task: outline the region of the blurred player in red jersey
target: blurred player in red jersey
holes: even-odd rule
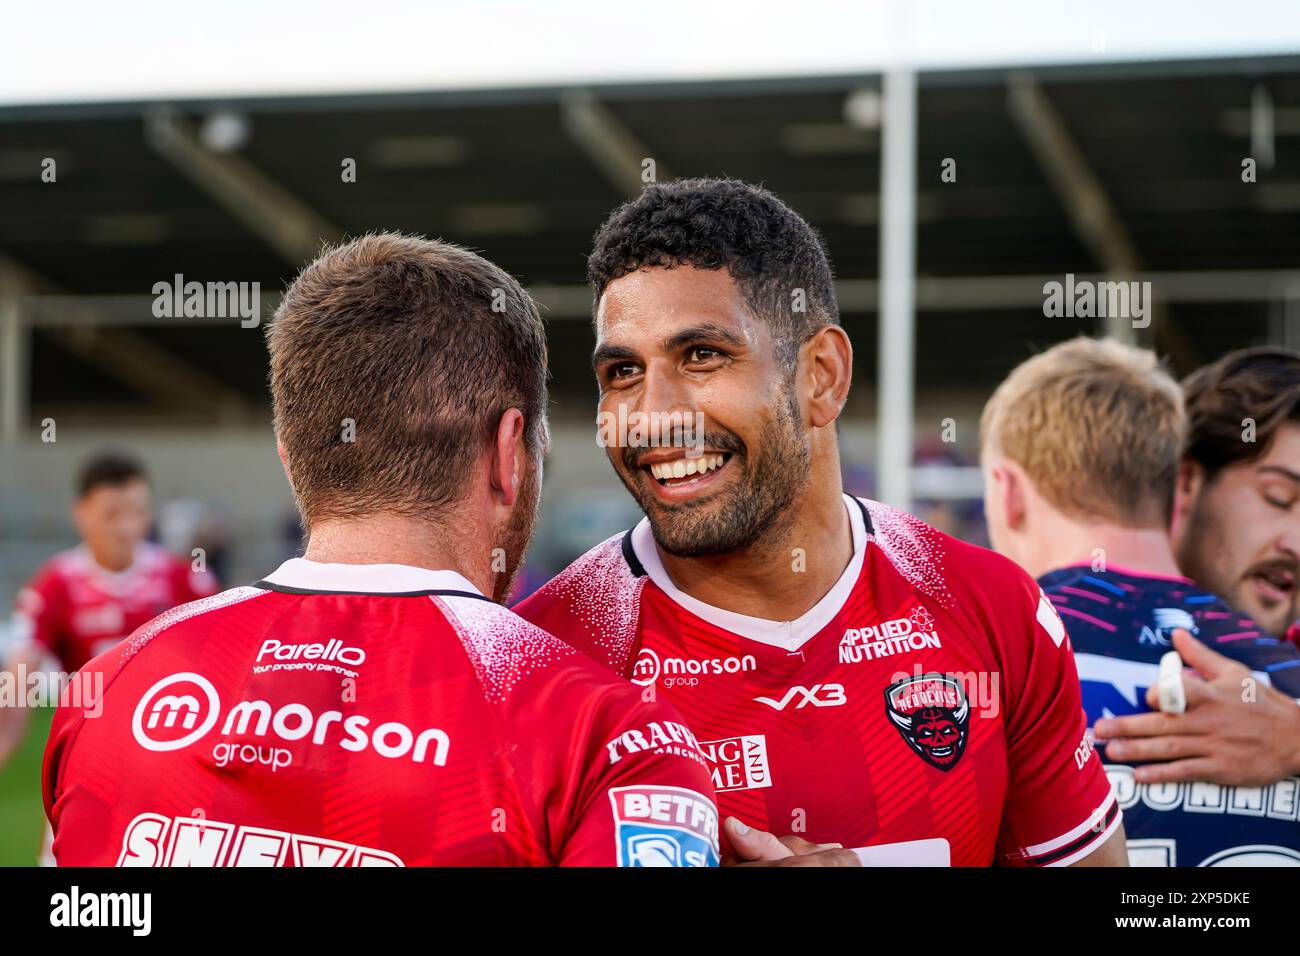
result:
[[[153,523],[152,497],[147,475],[137,461],[118,453],[96,455],[81,467],[71,514],[82,544],[49,559],[18,595],[7,668],[16,688],[25,686],[24,676],[36,672],[47,655],[54,658],[64,672],[71,673],[157,615],[173,607],[215,593],[219,586],[214,576],[145,539]],[[27,726],[27,706],[0,706],[0,768],[22,742]]]
[[[683,180],[651,187],[612,214],[597,234],[588,273],[594,292],[602,436],[612,466],[647,515],[638,526],[596,547],[518,607],[519,614],[572,640],[593,656],[678,706],[710,759],[721,809],[767,832],[799,834],[801,850],[831,841],[859,850],[864,862],[987,865],[1125,865],[1121,817],[1097,756],[1087,748],[1078,682],[1064,627],[1034,581],[1008,560],[941,534],[898,510],[843,495],[836,423],[849,393],[852,363],[850,340],[839,324],[830,268],[819,239],[802,219],[765,190],[734,181]],[[728,820],[727,837],[738,858],[753,858],[752,832]]]
[[[699,744],[667,703],[644,703],[638,690],[502,607],[533,529],[546,436],[545,334],[534,302],[512,278],[488,261],[450,244],[391,234],[370,235],[324,253],[291,285],[270,327],[271,384],[280,454],[309,534],[308,550],[258,582],[173,611],[137,631],[126,644],[86,665],[106,675],[101,716],[61,706],[45,758],[45,791],[59,865],[222,866],[577,865],[716,866],[718,818]]]

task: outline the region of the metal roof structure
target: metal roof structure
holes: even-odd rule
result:
[[[586,417],[592,388],[584,261],[593,231],[610,210],[637,188],[641,158],[653,157],[659,178],[719,174],[765,183],[814,224],[829,247],[863,382],[875,378],[881,172],[879,74],[794,79],[120,103],[0,107],[0,245],[11,325],[4,342],[22,342],[0,372],[30,366],[18,415],[24,428],[47,412],[165,422],[259,414],[266,401],[262,336],[231,321],[156,320],[149,311],[154,283],[173,278],[260,282],[266,307],[323,238],[391,228],[441,236],[479,250],[535,289],[547,309],[558,411]],[[1300,56],[920,73],[917,80],[917,390],[988,388],[1034,347],[1098,327],[1095,321],[1045,318],[1041,284],[1067,274],[1125,273],[1152,279],[1163,306],[1153,340],[1181,372],[1241,344],[1297,336],[1290,297],[1300,294]],[[188,406],[168,397],[197,381],[217,399]],[[1254,156],[1258,181],[1242,182],[1242,160]],[[944,159],[956,160],[956,183],[940,180]],[[57,181],[40,179],[46,157],[57,161]],[[356,182],[342,181],[343,159],[356,160]],[[857,389],[860,408],[870,405],[870,389]]]

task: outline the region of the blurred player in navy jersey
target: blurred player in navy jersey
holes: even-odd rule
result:
[[[1123,825],[1098,759],[1080,751],[1086,728],[1064,627],[1032,579],[1005,558],[940,533],[909,514],[843,493],[837,427],[852,378],[852,347],[839,319],[830,266],[819,238],[804,220],[768,191],[737,181],[681,180],[650,186],[610,216],[598,232],[587,270],[595,297],[595,371],[600,390],[600,422],[633,422],[627,432],[601,429],[608,460],[647,518],[589,551],[517,608],[522,616],[564,637],[641,686],[678,706],[709,759],[722,810],[770,833],[803,834],[801,852],[831,841],[859,851],[864,862],[1019,866],[1124,865]],[[729,820],[727,834],[736,856],[753,860],[747,831]]]
[[[1035,574],[1068,626],[1089,718],[1097,723],[1097,743],[1125,814],[1130,858],[1133,865],[1300,865],[1300,781],[1295,757],[1300,746],[1300,653],[1180,571],[1168,531],[1187,424],[1180,387],[1159,367],[1155,355],[1108,340],[1074,339],[1026,361],[1005,380],[985,408],[981,427],[987,515],[993,545]],[[1173,647],[1198,672],[1183,676],[1190,711],[1182,718],[1152,712],[1160,658]],[[1181,718],[1185,730],[1154,752],[1142,742],[1117,739],[1115,716],[1138,715],[1127,719],[1161,727]],[[1178,759],[1189,781],[1184,787],[1152,787],[1154,766],[1133,766],[1151,759]],[[1252,732],[1278,755],[1239,764],[1230,738]],[[1221,778],[1227,764],[1235,764],[1232,781]]]
[[[19,594],[13,620],[13,637],[6,664],[13,679],[36,672],[46,656],[54,658],[65,673],[75,672],[94,656],[110,648],[147,621],[170,608],[217,592],[218,584],[213,575],[146,539],[154,518],[151,489],[144,468],[132,458],[118,453],[104,453],[85,461],[78,476],[72,517],[82,543],[47,560]],[[28,707],[0,707],[0,768],[20,745],[27,727]]]

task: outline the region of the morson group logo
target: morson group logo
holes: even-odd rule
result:
[[[698,685],[700,676],[749,672],[757,669],[757,662],[754,655],[707,658],[684,658],[676,657],[662,658],[651,648],[642,646],[632,669],[631,682],[640,686],[649,686],[661,680],[665,687]]]
[[[212,729],[220,716],[220,701],[215,687],[203,675],[184,671],[159,680],[141,698],[134,712],[132,726],[134,737],[141,747],[157,753],[181,749],[200,739]]]
[[[218,735],[225,740],[214,745],[213,758],[222,768],[233,761],[279,768],[293,764],[294,752],[281,743],[334,747],[353,753],[372,751],[381,757],[445,766],[450,745],[448,733],[435,727],[418,730],[396,720],[375,724],[369,716],[332,709],[318,712],[304,702],[289,702],[276,706],[264,699],[241,700],[224,709],[216,688],[205,676],[191,672],[181,672],[158,680],[141,696],[132,717],[132,736],[143,749],[156,752],[178,751],[201,740],[220,725]]]
[[[884,691],[888,716],[914,751],[933,766],[946,772],[955,766],[963,753],[968,738],[970,707],[960,681],[948,675],[932,673],[905,679],[893,684]]]

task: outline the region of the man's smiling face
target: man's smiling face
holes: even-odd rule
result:
[[[653,429],[639,443],[626,436],[605,445],[612,466],[649,518],[658,545],[669,554],[685,557],[727,553],[748,547],[765,534],[780,534],[790,507],[807,481],[810,457],[809,440],[790,370],[782,366],[768,323],[752,316],[735,281],[725,269],[710,269],[646,267],[608,283],[597,310],[597,344],[593,362],[600,390],[600,412],[605,420],[702,423],[702,431]]]

